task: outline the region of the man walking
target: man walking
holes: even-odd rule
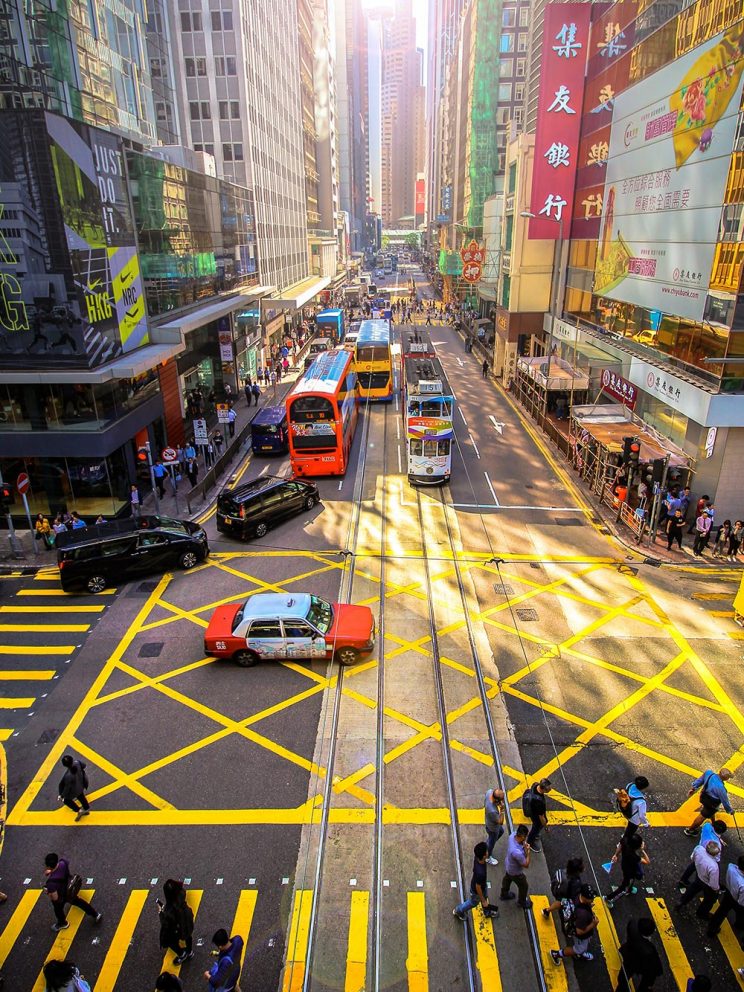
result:
[[[498,908],[489,906],[487,890],[487,843],[479,842],[474,848],[473,870],[470,885],[470,893],[468,898],[453,910],[453,915],[462,921],[466,920],[466,913],[474,909],[479,902],[486,916],[497,916]]]
[[[228,412],[228,429],[230,438],[234,438],[235,434],[235,428],[237,416],[235,410],[231,407]]]
[[[509,837],[504,867],[504,875],[501,886],[500,899],[504,901],[514,899],[515,895],[510,891],[512,883],[516,884],[519,896],[518,905],[525,909],[532,907],[532,902],[528,895],[528,882],[524,871],[529,868],[531,850],[527,841],[528,827],[521,823]]]
[[[696,917],[707,920],[711,909],[718,896],[720,876],[719,867],[720,846],[713,841],[709,841],[705,846],[699,845],[694,849],[692,857],[695,866],[696,876],[688,887],[675,908],[680,909],[687,905],[699,894],[704,894],[696,911]]]
[[[704,511],[710,499],[709,495],[705,494],[698,499],[696,505],[694,513],[688,531],[690,535],[695,533],[695,529],[696,521]]]
[[[52,905],[56,920],[51,930],[58,932],[69,927],[65,912],[65,905],[69,904],[78,907],[87,915],[93,917],[95,923],[99,924],[102,920],[102,914],[98,912],[87,902],[78,896],[79,886],[69,887],[72,877],[67,859],[61,858],[55,853],[48,853],[45,858],[45,873],[46,877],[45,888]]]
[[[485,795],[485,805],[484,809],[485,821],[485,828],[487,835],[487,864],[494,866],[498,865],[498,860],[492,856],[495,844],[504,833],[504,791],[500,789],[489,789]]]
[[[641,983],[635,983],[636,992],[651,992],[657,979],[663,974],[663,965],[657,949],[650,939],[658,928],[651,917],[642,917],[638,921],[631,919],[628,923],[625,942],[619,948],[623,966],[620,972],[616,992],[629,992],[629,980],[639,977]]]
[[[241,964],[244,942],[242,937],[235,935],[229,938],[227,931],[223,928],[219,928],[215,933],[212,940],[217,949],[217,959],[210,970],[204,972],[204,976],[208,981],[209,992],[240,992],[237,984],[240,976]]]
[[[165,485],[164,483],[166,471],[162,461],[158,460],[152,467],[152,472],[155,483],[157,487],[159,498],[163,500],[165,493]]]
[[[581,887],[578,900],[573,903],[573,911],[571,921],[571,933],[566,934],[571,942],[567,948],[550,950],[551,957],[557,966],[566,957],[579,958],[585,961],[592,961],[594,956],[588,949],[591,936],[598,926],[598,919],[592,909],[594,899],[596,895],[595,891],[591,885],[585,883]]]
[[[130,488],[129,500],[131,508],[131,512],[132,516],[135,520],[139,520],[141,514],[142,498],[137,485],[132,484]]]
[[[487,359],[484,359],[482,365],[482,375],[484,379],[487,379],[489,374],[489,364]]]
[[[541,853],[542,849],[538,842],[538,838],[542,830],[547,827],[548,823],[545,795],[551,791],[552,785],[549,779],[543,778],[529,789],[522,802],[527,807],[525,811],[530,817],[532,825],[527,840],[532,852]]]
[[[703,510],[697,518],[695,522],[695,538],[693,546],[693,551],[695,556],[700,557],[708,541],[712,524],[712,519],[707,510]]]
[[[76,822],[85,816],[89,815],[90,807],[85,792],[88,786],[88,780],[86,772],[86,763],[69,755],[65,755],[60,759],[65,771],[59,784],[58,797],[66,806],[76,813]]]
[[[683,831],[688,837],[694,837],[699,834],[702,823],[707,819],[714,820],[717,812],[722,804],[725,811],[730,815],[734,815],[724,783],[732,777],[732,772],[723,766],[717,774],[709,768],[693,782],[688,792],[688,799],[700,788],[700,804],[697,815],[690,826]]]
[[[722,923],[731,910],[735,910],[735,927],[740,931],[744,926],[744,855],[740,855],[737,864],[731,863],[728,867],[725,880],[724,888],[720,897],[718,906],[711,916],[707,930],[707,935],[713,937],[720,931]]]
[[[723,835],[727,832],[727,826],[723,820],[718,819],[713,821],[706,821],[702,826],[701,834],[698,843],[704,847],[709,841],[713,841],[719,845],[722,851],[726,843],[723,839]],[[684,890],[694,876],[695,872],[694,864],[691,859],[690,863],[681,876],[677,884],[679,890]]]
[[[186,464],[186,473],[188,476],[190,484],[192,488],[196,486],[198,479],[198,464],[195,458],[189,458]]]
[[[644,776],[637,776],[626,788],[629,800],[629,804],[623,811],[628,820],[624,833],[624,837],[630,837],[642,826],[649,826],[647,815],[647,806],[645,791],[649,786],[649,780]]]
[[[258,406],[259,399],[261,395],[261,390],[258,382],[255,382],[252,387],[252,393],[254,400],[254,405]]]

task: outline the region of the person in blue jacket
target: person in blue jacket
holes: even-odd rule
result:
[[[217,959],[210,970],[204,973],[204,977],[208,980],[210,992],[237,992],[237,984],[240,976],[242,955],[244,944],[243,938],[236,934],[228,939],[228,933],[224,928],[220,928],[215,933],[212,939],[213,944],[217,947]]]

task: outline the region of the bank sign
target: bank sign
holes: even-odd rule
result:
[[[744,78],[744,20],[734,25],[615,98],[603,199],[603,216],[595,269],[594,292],[601,296],[696,320],[703,319]]]

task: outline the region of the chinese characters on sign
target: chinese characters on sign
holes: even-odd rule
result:
[[[477,244],[473,239],[469,244],[463,247],[460,252],[463,265],[462,273],[462,277],[466,282],[475,283],[479,281],[481,277],[485,254],[484,249]]]
[[[531,212],[536,216],[530,221],[529,234],[531,238],[554,240],[560,236],[561,223],[567,235],[569,231],[578,159],[580,126],[585,71],[589,42],[590,5],[581,3],[552,3],[546,8],[544,34],[548,41],[541,67],[537,128],[531,206]],[[596,152],[597,165],[604,165],[607,153],[599,147]]]
[[[615,373],[608,369],[603,369],[602,374],[602,391],[616,399],[631,410],[635,408],[637,397],[637,390],[634,385]]]

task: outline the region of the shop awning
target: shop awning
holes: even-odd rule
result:
[[[331,282],[331,277],[311,277],[289,287],[277,297],[273,297],[265,301],[267,307],[274,309],[301,309],[319,293],[328,287]]]
[[[2,383],[36,383],[43,384],[56,383],[63,384],[70,383],[93,384],[106,382],[112,380],[134,378],[154,368],[181,353],[183,346],[180,341],[178,343],[154,344],[139,348],[126,355],[122,355],[113,360],[94,369],[73,369],[45,370],[40,372],[4,371],[0,377]]]
[[[547,356],[519,357],[517,364],[518,370],[533,380],[544,390],[553,391],[585,390],[589,388],[589,375],[575,368],[564,360],[554,355],[549,361]]]
[[[170,321],[152,327],[150,337],[156,341],[173,341],[176,334],[182,340],[183,336],[187,333],[236,311],[244,309],[251,302],[272,291],[274,287],[266,286],[253,289],[237,294],[197,307]]]
[[[670,456],[670,465],[690,467],[694,460],[681,448],[646,424],[625,407],[615,404],[590,404],[588,405],[575,405],[572,409],[572,417],[576,424],[575,433],[580,437],[584,431],[602,446],[613,452],[619,452],[623,450],[624,439],[631,435],[640,439],[640,462],[645,463]]]

